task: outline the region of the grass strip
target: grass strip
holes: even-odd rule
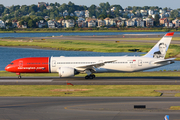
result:
[[[113,52],[147,52],[155,45],[152,43],[137,43],[139,44],[132,42],[125,42],[115,43],[115,41],[96,41],[78,40],[57,40],[49,39],[44,41],[40,40],[35,40],[31,41],[27,40],[16,40],[0,39],[0,46],[12,46],[16,47],[21,46],[33,46],[41,48],[47,48],[59,50],[74,51],[85,51],[100,52],[104,52],[108,53]],[[180,53],[180,49],[179,45],[170,45],[170,46],[167,52],[166,57],[167,58],[173,57],[179,54]]]
[[[156,72],[141,72],[125,73],[95,73],[96,77],[153,77],[160,76],[164,77],[162,76],[167,77],[165,76],[170,77],[176,77],[180,76],[180,71],[163,71],[159,72],[155,71]],[[58,73],[22,73],[21,75],[23,76],[30,77],[59,77]],[[14,73],[12,73],[4,71],[0,71],[0,77],[16,77],[18,76]],[[76,77],[83,77],[87,75],[85,74],[78,74],[80,75],[76,75]]]
[[[172,106],[171,105],[170,110],[180,110],[180,106]]]
[[[103,96],[112,97],[116,96],[121,97],[157,97],[161,95],[161,93],[154,91],[157,90],[180,90],[180,85],[90,85],[76,85],[72,86],[60,85],[0,85],[0,96],[46,96],[79,96],[83,97],[92,96]],[[180,97],[178,96],[177,96],[175,97]]]

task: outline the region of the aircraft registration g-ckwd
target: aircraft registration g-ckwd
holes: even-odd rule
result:
[[[23,58],[12,61],[9,65],[6,66],[5,70],[11,72],[15,73],[20,76],[17,77],[21,79],[21,73],[58,73],[60,78],[61,77],[72,77],[78,74],[82,73],[86,73],[85,79],[91,79],[95,78],[94,72],[95,73],[102,73],[123,72],[133,72],[145,70],[155,68],[173,63],[174,63],[174,58],[166,59],[164,59],[172,38],[174,34],[174,32],[170,32],[172,33],[167,33],[146,55],[142,56],[132,56],[102,57],[104,56],[96,57],[66,57],[62,56],[58,57],[35,57]]]

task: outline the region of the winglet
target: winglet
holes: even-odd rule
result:
[[[172,33],[168,33],[164,36],[173,36],[174,34],[174,32],[170,32]]]

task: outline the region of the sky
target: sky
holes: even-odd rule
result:
[[[85,5],[89,7],[89,6],[93,4],[98,5],[99,5],[99,3],[105,2],[109,2],[111,6],[112,5],[117,4],[122,6],[124,8],[128,6],[141,6],[139,7],[148,6],[158,6],[163,8],[166,7],[174,9],[180,8],[180,0],[111,0],[107,1],[101,0],[43,0],[39,1],[35,0],[0,0],[0,4],[3,4],[4,6],[21,5],[25,5],[38,4],[38,2],[44,2],[53,3],[57,2],[61,4],[66,3],[66,4],[70,1],[78,5]]]

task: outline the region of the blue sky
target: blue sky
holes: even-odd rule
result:
[[[84,5],[89,6],[93,4],[98,5],[100,4],[98,3],[104,2],[108,2],[112,5],[113,4],[118,4],[122,6],[124,8],[128,6],[158,6],[163,8],[166,7],[174,9],[180,8],[180,0],[111,0],[107,1],[101,0],[71,0],[71,2],[72,2],[78,5]],[[70,1],[69,0],[39,0],[41,1],[33,0],[1,0],[0,4],[2,4],[6,6],[17,5],[26,5],[37,4],[39,2],[46,2],[53,3],[57,2],[61,4],[63,3],[67,3],[66,4]]]

